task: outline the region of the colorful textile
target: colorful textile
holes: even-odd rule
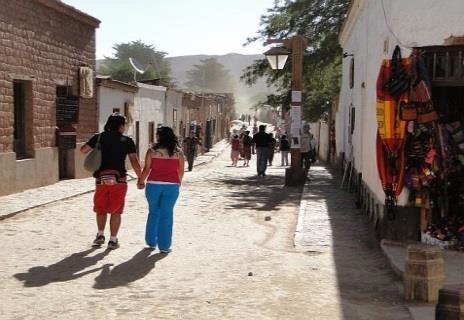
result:
[[[406,93],[398,99],[396,99],[390,95],[385,88],[385,85],[391,77],[391,60],[384,60],[377,80],[377,113],[378,131],[381,139],[389,151],[393,153],[401,148],[406,134],[406,126],[407,122],[399,120],[399,101],[407,101],[407,97],[408,93]],[[407,70],[410,70],[410,59],[401,59]]]
[[[377,141],[377,161],[379,176],[384,190],[388,198],[397,197],[402,191],[404,182],[405,166],[404,148],[407,122],[400,119],[400,114],[399,105],[400,101],[408,101],[407,92],[398,98],[392,97],[384,87],[391,77],[392,71],[392,60],[384,60],[381,67],[377,82],[377,101],[376,105],[377,113],[378,132]],[[405,69],[409,72],[411,68],[411,63],[410,58],[401,59]],[[391,200],[396,201],[396,199]]]
[[[402,150],[398,153],[398,157],[389,158],[389,152],[386,148],[385,144],[381,141],[380,135],[377,135],[376,151],[378,172],[383,188],[387,196],[399,196],[404,186],[404,180],[406,163],[406,159],[404,151]]]

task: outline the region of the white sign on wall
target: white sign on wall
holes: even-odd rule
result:
[[[291,136],[300,136],[300,134],[301,126],[297,124],[293,124],[292,122],[291,131]]]
[[[302,92],[300,91],[292,91],[291,101],[294,102],[298,103],[302,102]]]
[[[290,111],[291,123],[291,148],[295,149],[300,148],[300,140],[301,118],[301,106],[292,106]]]
[[[301,123],[301,106],[292,106],[290,112],[290,116],[292,120],[292,123]]]

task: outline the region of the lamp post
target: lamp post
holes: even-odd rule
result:
[[[274,47],[264,53],[272,69],[283,69],[289,54],[290,49],[292,57],[291,106],[290,114],[291,120],[291,129],[289,134],[292,143],[291,150],[291,167],[286,170],[285,186],[298,186],[304,184],[306,179],[306,173],[301,166],[300,134],[301,124],[302,86],[303,62],[303,55],[304,51],[307,46],[307,42],[305,38],[299,34],[289,39],[269,39],[265,44],[280,44],[286,47]]]

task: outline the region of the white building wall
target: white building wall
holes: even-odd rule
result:
[[[336,136],[335,138],[336,142],[337,158],[342,153],[347,153],[348,147],[347,149],[348,141],[348,115],[345,115],[345,113],[348,109],[348,107],[344,108],[342,102],[344,103],[348,102],[340,96],[340,100],[339,109],[335,116],[335,124]]]
[[[124,91],[119,89],[109,88],[103,86],[99,86],[98,89],[99,122],[99,132],[103,131],[104,126],[109,116],[113,113],[113,109],[118,108],[121,114],[125,115],[124,110],[125,103],[133,105],[134,101],[135,93],[131,92]]]
[[[446,39],[452,36],[464,36],[464,1],[460,0],[392,0],[385,1],[387,17],[391,20],[390,24],[393,30],[404,45],[411,47],[419,47],[441,45],[448,45]],[[394,41],[392,37],[390,49],[394,47]]]
[[[401,46],[418,47],[447,44],[447,39],[452,36],[464,36],[464,0],[383,0],[385,4],[385,16],[381,0],[360,0],[355,3],[352,16],[358,15],[355,21],[347,22],[345,29],[340,38],[343,50],[349,54],[354,54],[355,64],[355,74],[354,89],[349,89],[349,79],[350,57],[345,58],[343,62],[343,78],[340,99],[339,110],[336,115],[336,140],[338,152],[345,152],[348,159],[350,158],[349,129],[349,108],[352,103],[356,109],[356,118],[355,131],[353,135],[353,156],[356,169],[363,174],[363,180],[381,202],[384,202],[384,195],[378,175],[376,159],[376,136],[377,132],[376,111],[376,82],[382,60],[391,57],[394,48],[398,43],[402,48],[403,56],[409,56],[410,50]],[[386,21],[401,42],[401,45],[389,30]],[[403,204],[406,196],[405,191],[401,198]]]
[[[310,124],[309,122],[310,128],[310,133],[313,134],[313,135],[317,142],[318,141],[320,140],[320,123],[318,122],[311,122]],[[303,125],[302,126],[303,128]]]
[[[325,162],[328,161],[329,145],[329,123],[328,123],[324,121],[320,121],[319,124],[319,130],[318,151],[318,158]]]
[[[169,88],[167,92],[166,119],[166,125],[172,128],[178,137],[180,133],[180,124],[182,112],[182,101],[183,93],[175,90],[169,90]],[[174,122],[174,114],[175,110],[177,114],[177,123]]]
[[[359,22],[353,27],[353,34],[348,45],[343,51],[353,56],[346,57],[343,62],[343,75],[339,109],[341,113],[337,120],[342,120],[337,125],[337,132],[341,132],[343,136],[337,138],[337,150],[345,152],[345,159],[352,162],[357,171],[362,171],[363,139],[363,127],[364,125],[363,112],[366,107],[365,91],[366,73],[366,64],[368,52],[368,47],[365,39],[367,22],[365,22],[366,16],[361,16]],[[354,74],[354,87],[350,89],[350,71],[352,58],[354,61],[355,70]],[[354,115],[354,128],[351,128],[352,120],[351,119]]]
[[[166,102],[166,88],[161,86],[157,86],[139,83],[137,83],[139,89],[135,96],[134,103],[134,113],[133,136],[135,140],[136,135],[135,130],[136,122],[139,122],[139,139],[138,143],[139,147],[139,156],[143,158],[149,146],[149,123],[154,122],[156,131],[156,128],[161,125],[165,125],[166,117],[165,118]]]

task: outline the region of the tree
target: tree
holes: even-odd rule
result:
[[[209,58],[207,59],[201,60],[201,64],[194,65],[192,69],[187,72],[187,82],[185,82],[185,86],[192,91],[210,93],[229,93],[234,91],[234,82],[230,73],[225,67],[214,58]]]
[[[153,45],[148,45],[139,40],[130,42],[116,44],[112,47],[115,51],[114,57],[105,57],[105,64],[97,71],[101,74],[110,75],[116,80],[127,82],[131,82],[134,81],[134,70],[129,62],[129,57],[132,57],[146,68],[145,73],[137,75],[138,80],[154,79],[155,78],[161,79],[162,82],[166,83],[170,83],[170,67],[169,62],[165,59],[166,53],[161,51],[157,51]]]
[[[247,39],[247,43],[258,41],[265,41],[270,38],[285,39],[297,34],[303,35],[308,39],[309,45],[304,55],[303,100],[303,116],[308,120],[317,120],[326,111],[330,101],[339,92],[340,86],[342,55],[342,51],[338,43],[338,34],[347,12],[351,0],[276,0],[273,8],[269,9],[266,15],[261,16],[261,28],[255,37]],[[259,77],[267,77],[267,85],[274,85],[278,90],[277,95],[268,96],[268,104],[280,103],[288,109],[290,105],[291,73],[291,57],[288,61],[283,71],[277,72],[271,69],[265,59],[255,61],[255,63],[245,69],[241,77],[242,81],[251,86]]]

